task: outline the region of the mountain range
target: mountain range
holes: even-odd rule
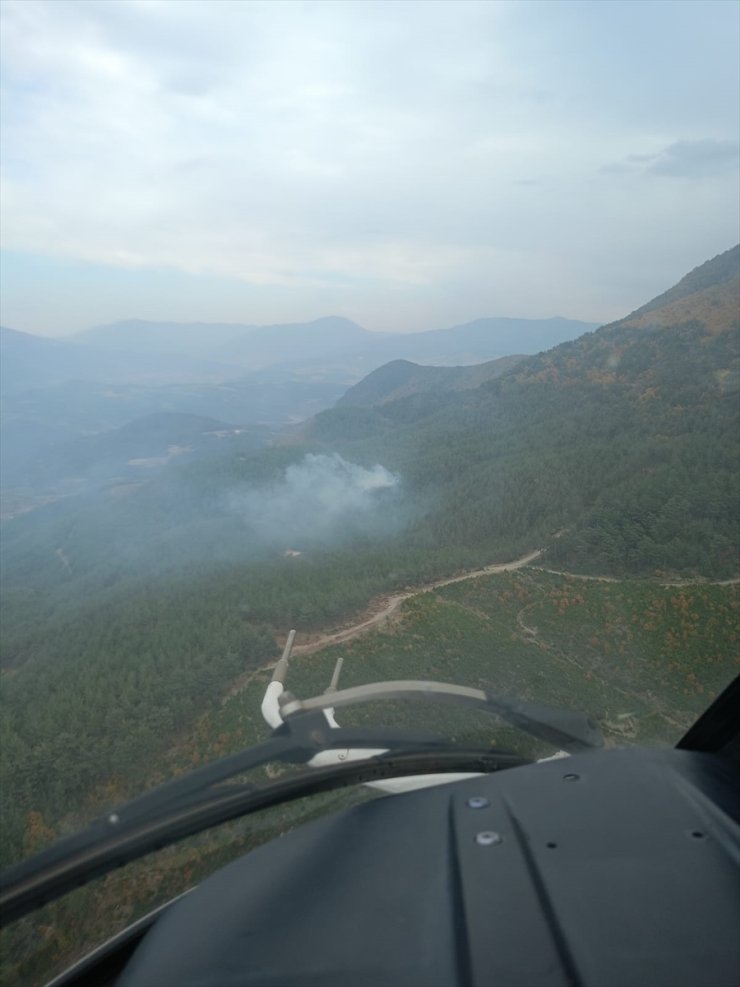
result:
[[[563,354],[568,354],[568,365],[574,376],[581,372],[597,350],[606,351],[606,362],[614,370],[618,365],[625,348],[644,341],[639,335],[625,335],[621,329],[641,329],[652,331],[692,328],[700,331],[704,346],[709,342],[706,337],[718,334],[734,335],[740,323],[740,244],[692,271],[673,287],[620,320],[602,327],[595,333],[583,335],[576,344],[553,347],[552,352],[529,360],[524,355],[515,355],[469,367],[431,367],[418,365],[406,360],[392,361],[378,368],[346,392],[337,403],[338,408],[345,405],[379,405],[424,391],[473,389],[518,365],[522,380],[532,368],[540,368],[543,362],[557,361]],[[656,337],[663,343],[668,343],[669,337]]]
[[[120,382],[124,381],[170,383],[175,381],[227,379],[238,375],[239,371],[227,364],[177,353],[164,354],[155,351],[133,352],[130,348],[113,350],[28,334],[0,326],[0,388],[5,396],[32,390],[37,390],[72,381]]]
[[[457,370],[438,374],[432,383],[428,369],[387,364],[349,392],[334,409],[320,413],[308,426],[304,437],[355,458],[379,456],[419,491],[434,488],[434,503],[424,525],[436,541],[473,546],[488,538],[516,549],[548,545],[552,557],[587,570],[651,574],[654,570],[734,573],[738,560],[738,507],[740,399],[740,247],[735,247],[691,272],[671,290],[617,322],[535,356],[528,357],[476,387],[461,390]]]
[[[70,498],[37,511],[45,535],[29,515],[12,522],[5,536],[9,572],[32,550],[39,560],[36,578],[56,581],[54,550],[76,559],[75,572],[86,579],[116,561],[101,551],[111,524],[136,558],[177,567],[204,550],[206,515],[209,558],[258,559],[248,537],[234,540],[233,490],[244,490],[257,481],[279,485],[281,473],[307,456],[339,456],[365,470],[379,465],[396,477],[402,530],[394,526],[394,573],[425,573],[538,547],[547,549],[552,559],[591,572],[733,574],[737,565],[738,411],[740,407],[739,296],[740,247],[700,266],[669,292],[620,321],[533,356],[517,356],[469,368],[429,367],[393,360],[348,390],[332,409],[322,411],[271,448],[255,449],[261,438],[251,432],[237,454],[221,444],[205,460],[168,458],[164,441],[152,456],[152,443],[144,443],[151,458],[161,458],[161,479],[142,477],[124,496],[98,509],[91,500]],[[105,448],[113,470],[137,457],[131,435],[145,436],[147,427],[132,427],[75,447],[92,472],[91,450]],[[331,606],[340,606],[345,587]],[[232,429],[235,418],[222,416]]]
[[[304,323],[257,326],[194,323],[159,323],[131,320],[94,328],[63,339],[50,339],[8,329],[0,330],[1,382],[5,395],[75,380],[142,383],[231,379],[247,372],[275,368],[339,371],[353,379],[391,359],[409,359],[424,363],[470,364],[513,353],[534,353],[595,328],[597,324],[559,318],[543,320],[487,318],[446,329],[404,334],[369,332],[347,318],[327,317]]]
[[[10,500],[26,505],[54,495],[56,483],[78,476],[73,466],[86,439],[121,428],[136,419],[159,414],[182,414],[215,418],[246,429],[266,442],[271,432],[283,430],[330,406],[368,371],[393,358],[411,356],[418,361],[477,363],[516,348],[529,353],[592,328],[591,324],[562,319],[541,320],[483,319],[449,329],[403,335],[371,333],[345,318],[328,317],[305,323],[258,326],[212,323],[152,323],[133,319],[95,328],[64,339],[51,339],[0,328],[0,450],[3,488],[15,487]],[[114,447],[118,439],[112,433],[100,446]],[[166,449],[155,458],[166,460]]]
[[[482,318],[445,329],[406,333],[370,332],[345,317],[329,316],[309,322],[260,326],[215,323],[183,324],[129,320],[94,328],[67,338],[71,342],[116,351],[134,350],[151,353],[168,352],[213,360],[251,370],[308,362],[312,366],[319,364],[346,368],[355,373],[366,372],[392,359],[406,359],[423,363],[470,364],[513,353],[535,353],[595,328],[598,324],[560,318],[542,319]]]

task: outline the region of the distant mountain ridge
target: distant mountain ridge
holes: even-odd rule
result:
[[[6,396],[80,380],[86,382],[168,384],[197,381],[227,381],[253,371],[274,369],[297,374],[329,373],[351,383],[390,360],[403,359],[426,365],[474,365],[514,353],[533,353],[596,328],[596,324],[558,318],[539,320],[500,318],[480,319],[447,329],[406,334],[372,333],[344,317],[330,316],[308,322],[262,326],[219,323],[183,323],[130,320],[101,326],[58,340],[8,329],[0,331],[0,386]],[[185,412],[197,410],[184,405],[176,410]]]
[[[216,323],[182,323],[130,320],[91,329],[66,338],[76,343],[93,344],[107,350],[124,348],[176,352],[236,365],[244,369],[263,369],[272,366],[295,367],[298,363],[314,367],[325,364],[361,375],[394,359],[405,359],[423,364],[446,365],[471,365],[514,353],[534,353],[597,328],[598,324],[556,317],[548,319],[482,318],[448,328],[409,333],[373,333],[344,317],[330,316],[303,323],[276,324],[265,326]]]
[[[674,286],[628,315],[620,323],[631,323],[647,314],[661,309],[694,295],[699,295],[708,290],[723,291],[726,286],[730,294],[737,298],[738,292],[738,279],[740,275],[740,243],[729,250],[700,265],[686,275]]]
[[[106,350],[91,346],[72,343],[66,340],[38,336],[4,327],[0,329],[0,387],[5,395],[52,386],[74,380],[116,382],[125,381],[166,383],[175,381],[199,379],[224,379],[238,375],[239,371],[224,363],[177,353],[148,352],[143,354],[129,350]]]
[[[121,320],[82,331],[64,338],[70,342],[92,345],[107,349],[132,349],[146,352],[151,350],[184,353],[202,358],[205,354],[218,352],[228,359],[238,352],[240,342],[257,350],[271,337],[278,336],[286,343],[306,340],[321,334],[335,343],[354,338],[371,337],[375,336],[347,318],[328,316],[307,322],[265,325],[258,324],[155,321],[137,319]]]
[[[725,332],[736,326],[740,311],[740,245],[691,271],[673,288],[629,315],[618,324],[638,328],[669,326],[694,321],[702,324],[710,332]]]
[[[520,355],[511,355],[484,363],[466,367],[443,367],[419,365],[406,360],[391,361],[371,373],[360,382],[349,389],[338,402],[336,406],[376,406],[417,394],[427,393],[433,390],[455,391],[475,388],[507,371],[525,358]]]

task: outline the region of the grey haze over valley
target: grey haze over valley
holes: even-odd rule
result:
[[[141,320],[120,321],[54,340],[5,328],[0,331],[2,478],[7,517],[54,496],[87,490],[91,482],[108,482],[117,477],[146,477],[174,461],[223,450],[225,440],[238,447],[253,449],[273,442],[304,420],[335,403],[368,373],[394,360],[410,365],[483,366],[476,379],[483,379],[491,362],[508,366],[512,358],[545,349],[597,327],[593,324],[560,318],[541,320],[486,318],[448,329],[406,334],[369,332],[346,318],[328,317],[307,323],[265,326],[217,324],[152,323]]]

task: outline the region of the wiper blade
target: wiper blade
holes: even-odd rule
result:
[[[319,714],[307,714],[293,719],[274,730],[268,740],[199,768],[183,777],[164,784],[129,802],[103,819],[109,826],[148,819],[151,815],[188,803],[216,784],[260,767],[274,761],[298,764],[306,763],[319,752],[330,749],[352,747],[374,749],[401,750],[411,748],[440,748],[454,746],[449,739],[426,732],[413,732],[388,728],[354,727],[343,728],[340,732],[329,728],[324,717]]]
[[[6,869],[0,876],[0,927],[92,880],[164,846],[258,810],[341,787],[412,775],[457,772],[487,773],[530,763],[528,759],[512,754],[487,750],[437,749],[437,741],[426,749],[405,751],[310,771],[295,777],[275,781],[263,786],[226,786],[176,802],[169,801],[160,812],[133,816],[125,815],[128,805],[119,810],[121,823],[101,829],[102,819],[77,836],[61,841],[31,859]],[[356,744],[359,731],[331,730],[343,744],[350,740]],[[374,730],[372,741],[388,742],[391,731]]]
[[[280,698],[280,711],[283,716],[289,718],[297,713],[315,711],[381,700],[408,699],[437,700],[473,706],[483,712],[495,714],[510,724],[535,737],[570,753],[578,753],[603,747],[603,739],[595,722],[585,714],[487,693],[482,690],[447,683],[419,680],[401,680],[368,684],[323,694],[306,700],[298,700],[286,691]]]
[[[94,851],[98,847],[125,841],[128,835],[152,827],[158,829],[160,823],[221,798],[225,789],[215,789],[220,783],[275,761],[298,764],[309,762],[318,752],[338,748],[364,748],[375,753],[380,749],[388,751],[427,750],[438,751],[455,746],[449,739],[432,734],[384,728],[354,727],[331,729],[322,713],[306,713],[293,718],[276,729],[266,741],[197,769],[187,775],[164,784],[109,812],[78,833],[58,841],[30,859],[9,867],[0,874],[0,924],[3,920],[4,889],[55,869],[69,860]],[[229,786],[228,795],[235,792],[235,786]]]
[[[78,884],[106,872],[123,861],[116,853],[125,851],[129,860],[195,832],[260,807],[265,788],[227,786],[216,788],[223,782],[271,762],[308,763],[320,752],[335,749],[367,750],[369,759],[355,762],[359,779],[370,765],[389,765],[390,777],[399,777],[403,772],[395,769],[401,755],[457,758],[456,746],[448,739],[434,734],[363,726],[332,728],[324,715],[324,709],[384,699],[424,698],[462,703],[496,715],[520,729],[563,750],[577,752],[601,746],[603,742],[595,724],[582,714],[487,694],[481,690],[442,683],[422,681],[396,681],[351,688],[300,701],[285,691],[280,698],[284,721],[265,742],[221,759],[150,791],[103,816],[84,831],[56,843],[34,857],[8,868],[0,876],[0,925],[71,888],[64,875],[74,871]],[[475,757],[488,757],[490,763],[508,767],[529,762],[513,755],[478,751]],[[293,780],[297,789],[310,795],[315,779],[327,776],[313,769],[310,775]],[[21,888],[35,889],[33,903],[18,910],[17,903]],[[50,892],[56,878],[63,879],[63,890]],[[211,819],[192,828],[192,819]],[[108,865],[110,851],[118,863]]]

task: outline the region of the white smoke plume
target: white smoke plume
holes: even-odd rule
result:
[[[402,523],[400,504],[400,478],[379,464],[368,468],[347,461],[339,455],[307,454],[301,461],[287,467],[282,478],[278,482],[265,486],[231,493],[228,506],[230,512],[240,516],[249,530],[251,540],[262,546],[299,550],[317,545],[326,546],[358,536],[380,537],[397,531]]]

